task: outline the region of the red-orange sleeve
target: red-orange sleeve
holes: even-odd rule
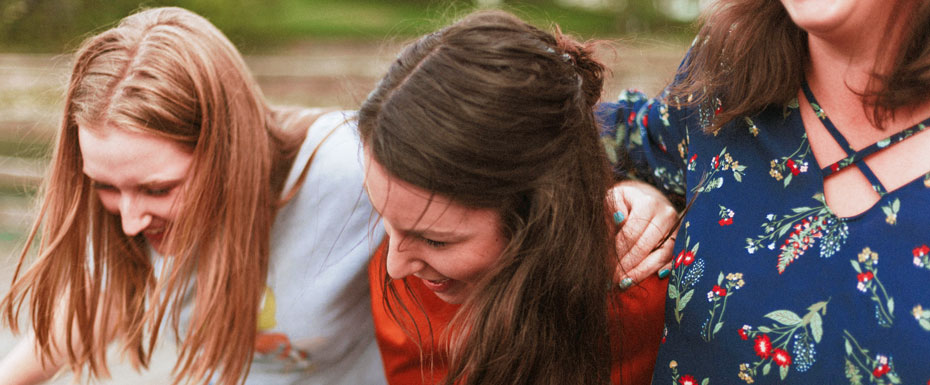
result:
[[[650,384],[654,367],[663,333],[664,323],[665,300],[668,281],[653,275],[645,281],[626,290],[614,292],[610,308],[613,363],[612,368],[612,380],[613,384],[631,385]],[[619,335],[619,341],[615,337]]]

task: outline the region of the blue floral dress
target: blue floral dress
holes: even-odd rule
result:
[[[812,154],[796,100],[784,106],[772,106],[758,115],[735,120],[713,135],[702,132],[719,107],[681,107],[677,100],[649,99],[637,91],[624,91],[617,102],[605,103],[598,108],[606,129],[602,138],[614,163],[622,163],[628,154],[635,173],[670,193],[684,196],[687,202],[698,194],[678,233],[673,267],[669,280],[664,336],[653,379],[653,384],[727,384],[750,383],[781,384],[930,384],[930,173],[888,192],[861,159],[930,126],[928,120],[859,151],[852,150],[805,87],[811,106],[849,157],[821,169]],[[852,217],[837,217],[824,202],[823,178],[845,167],[859,167],[882,197],[871,209]]]

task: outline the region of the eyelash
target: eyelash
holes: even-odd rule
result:
[[[147,195],[151,196],[156,197],[164,196],[171,192],[172,188],[161,188],[159,189],[144,189],[143,192]]]
[[[429,246],[435,248],[441,248],[447,245],[447,243],[445,242],[436,241],[426,238],[421,238],[423,242],[427,244]]]
[[[114,191],[114,187],[110,185],[104,184],[97,182],[93,182],[92,184],[92,188],[96,190],[110,191]]]
[[[167,187],[169,188],[149,189],[142,189],[142,192],[147,195],[154,197],[160,197],[168,195],[172,191],[174,187]],[[93,189],[101,191],[116,191],[115,187],[110,185],[94,182],[92,186]]]

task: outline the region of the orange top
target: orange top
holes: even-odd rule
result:
[[[441,336],[459,306],[443,302],[418,279],[407,280],[408,285],[422,306],[422,311],[416,301],[399,285],[399,295],[410,314],[403,314],[403,308],[392,303],[394,310],[401,313],[401,319],[412,317],[420,329],[423,342],[422,357],[416,334],[410,337],[394,319],[384,304],[385,298],[381,285],[385,270],[384,263],[385,241],[372,258],[369,267],[369,280],[371,285],[372,303],[376,339],[380,349],[388,383],[401,385],[420,384],[434,384],[443,378],[447,370],[446,356],[440,350],[442,345],[433,343],[429,330],[436,336]],[[622,292],[614,292],[620,307],[610,306],[610,318],[618,322],[611,322],[611,336],[620,333],[620,345],[615,344],[612,348],[613,361],[611,377],[614,384],[649,384],[663,331],[665,298],[668,282],[651,275],[649,279]],[[408,330],[417,330],[409,326]]]

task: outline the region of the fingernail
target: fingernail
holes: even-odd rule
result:
[[[632,286],[633,282],[634,281],[630,278],[629,277],[622,279],[621,282],[620,281],[619,286],[621,290],[625,290]]]
[[[613,220],[616,226],[620,224],[624,221],[625,217],[625,215],[620,211],[616,211],[613,215]]]
[[[660,279],[664,279],[665,278],[670,274],[670,270],[668,269],[663,269],[659,271],[658,276]]]

